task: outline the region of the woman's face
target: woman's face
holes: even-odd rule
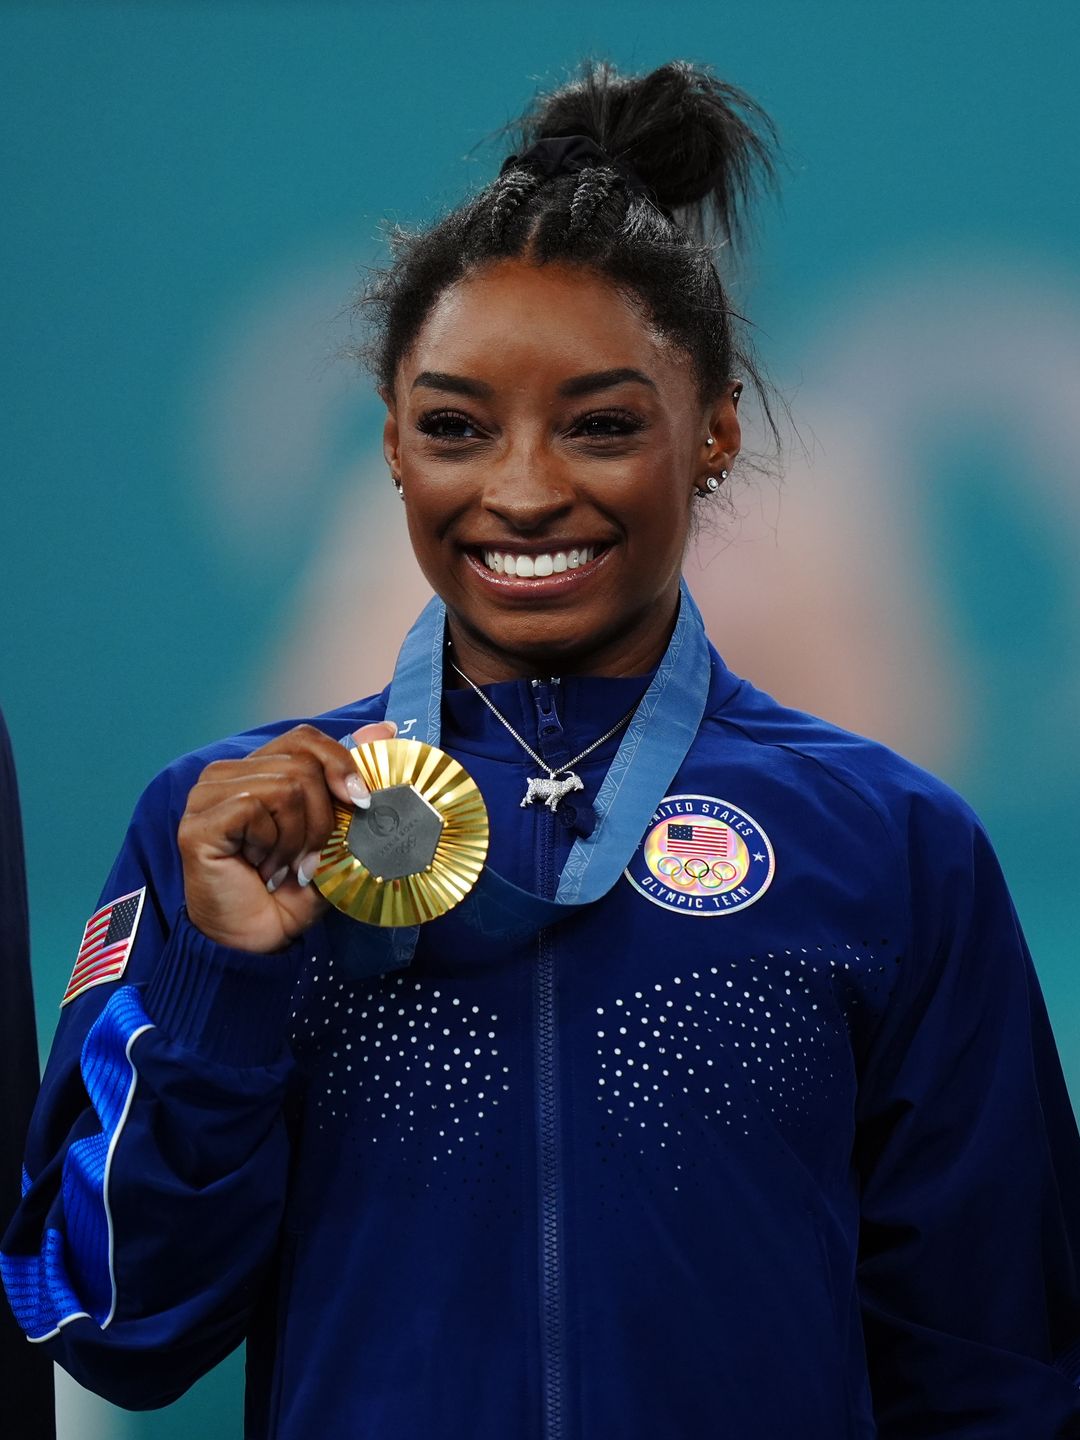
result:
[[[447,606],[452,638],[462,666],[482,681],[552,673],[633,674],[655,665],[665,647],[676,612],[679,579],[694,497],[708,475],[730,467],[740,440],[730,385],[713,407],[702,406],[689,356],[660,337],[609,280],[587,268],[509,260],[488,267],[444,291],[400,366],[388,404],[384,449],[393,474],[400,477],[412,546],[425,576]]]

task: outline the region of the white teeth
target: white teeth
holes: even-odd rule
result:
[[[495,573],[527,578],[536,577],[541,578],[579,568],[595,558],[597,546],[573,548],[568,552],[545,553],[536,555],[514,554],[487,550],[483,551],[484,564]]]

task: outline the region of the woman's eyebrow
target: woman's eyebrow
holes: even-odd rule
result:
[[[579,397],[630,382],[642,384],[655,390],[657,385],[644,373],[629,366],[573,376],[558,387],[558,393],[564,398]],[[426,388],[486,399],[491,399],[495,389],[485,382],[459,375],[444,372],[422,371],[415,377],[411,389]]]
[[[582,375],[571,378],[559,386],[559,395],[566,397],[575,397],[593,393],[628,382],[637,382],[655,390],[657,386],[647,375],[640,371],[629,367],[621,367]]]
[[[494,392],[492,387],[484,382],[443,372],[424,371],[419,373],[414,380],[411,388],[423,387],[481,398],[491,398]]]

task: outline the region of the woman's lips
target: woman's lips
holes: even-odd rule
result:
[[[486,584],[494,587],[502,594],[520,593],[540,597],[546,592],[560,592],[590,579],[605,563],[613,547],[596,544],[549,551],[531,553],[500,551],[487,548],[466,551],[465,555],[473,572]],[[532,574],[522,575],[515,572],[524,558]],[[512,558],[514,574],[507,573],[506,558]],[[493,559],[502,562],[502,568],[496,568],[490,563]],[[536,574],[537,562],[542,573]],[[571,563],[572,555],[577,563]]]

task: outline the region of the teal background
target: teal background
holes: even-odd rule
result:
[[[1074,1097],[1080,1093],[1080,831],[1080,611],[1076,469],[1080,383],[1080,210],[1076,152],[1080,8],[1070,4],[939,3],[565,4],[91,4],[0,7],[3,328],[0,692],[18,758],[27,837],[40,1034],[46,1048],[76,945],[142,784],[175,754],[268,717],[314,631],[312,577],[327,560],[328,514],[371,496],[369,527],[354,552],[361,585],[389,523],[377,404],[365,379],[329,359],[345,337],[340,311],[361,268],[377,255],[380,219],[421,220],[494,172],[498,154],[472,148],[584,53],[641,69],[675,56],[703,59],[754,95],[778,121],[790,158],[781,205],[764,205],[751,267],[738,294],[797,425],[782,493],[767,477],[748,480],[741,521],[706,540],[697,561],[713,638],[734,664],[789,700],[880,735],[943,774],[977,807],[994,837],[1032,945]],[[241,1366],[236,1356],[165,1413],[131,1418],[61,1381],[61,1436],[239,1437]],[[374,688],[364,664],[340,652],[311,708]]]

